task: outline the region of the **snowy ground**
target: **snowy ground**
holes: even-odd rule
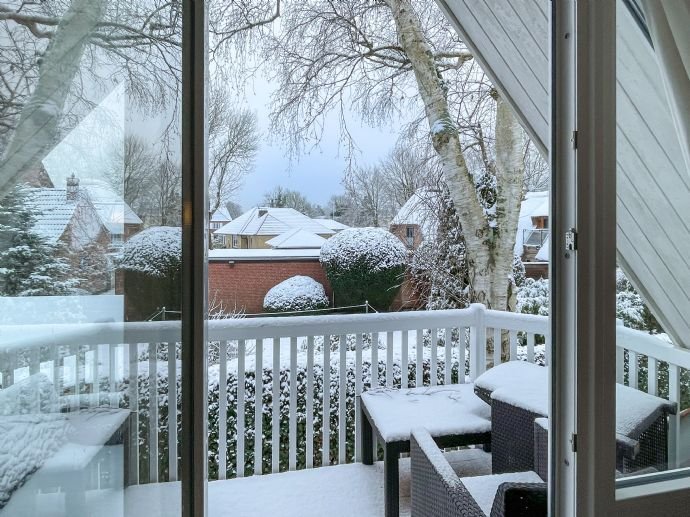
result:
[[[381,462],[371,466],[352,464],[222,481],[213,481],[208,484],[210,517],[325,517],[378,517],[383,515],[383,466]],[[96,512],[89,515],[96,517],[120,517],[133,515],[151,517],[173,517],[180,514],[180,482],[141,485],[127,488],[124,499],[125,513],[123,513],[123,495],[110,491],[102,491],[98,494],[90,493],[88,498]],[[489,474],[491,470],[491,456],[478,449],[447,452],[450,462],[461,477]],[[33,517],[62,517],[64,508],[61,494],[40,494]],[[402,459],[400,463],[401,477],[401,516],[409,516],[410,502],[409,459]]]

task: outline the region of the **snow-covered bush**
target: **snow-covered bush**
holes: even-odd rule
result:
[[[391,233],[379,228],[350,228],[340,232],[326,241],[321,248],[320,261],[326,272],[334,292],[334,300],[338,306],[361,304],[368,300],[370,304],[378,310],[387,310],[394,298],[401,284],[407,261],[407,251],[401,241]]]
[[[174,313],[181,309],[181,289],[180,284],[181,262],[181,227],[151,227],[135,235],[124,245],[119,267],[124,273],[124,288],[128,321],[147,320],[163,308]]]
[[[661,328],[656,320],[649,310],[641,297],[621,270],[617,268],[616,277],[616,317],[622,321],[625,326],[639,330],[648,331],[652,333],[662,332]]]
[[[323,285],[310,277],[298,275],[289,278],[278,284],[269,290],[264,299],[263,307],[266,312],[279,312],[308,311],[327,308],[329,304]]]
[[[522,286],[519,287],[517,293],[517,312],[547,316],[549,315],[549,281],[546,279],[540,279],[536,280],[531,278],[526,278]]]
[[[159,227],[151,227],[135,235],[128,240],[123,247],[122,254],[119,265],[124,270],[137,272],[156,277],[163,277],[179,271],[181,266],[182,246],[181,228],[161,226]]]

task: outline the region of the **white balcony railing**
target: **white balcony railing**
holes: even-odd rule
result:
[[[470,382],[489,367],[502,362],[498,341],[507,344],[509,360],[521,359],[548,364],[550,353],[548,317],[491,311],[476,303],[467,309],[374,314],[216,320],[209,322],[209,447],[212,479],[314,467],[359,460],[361,453],[356,395],[376,386],[418,386]],[[67,411],[100,404],[132,410],[128,484],[176,480],[178,468],[177,447],[179,433],[180,373],[179,322],[131,323],[5,327],[0,329],[0,360],[3,388],[40,371],[51,379]],[[648,373],[647,392],[660,395],[656,374],[661,364],[668,369],[668,399],[681,401],[681,371],[690,368],[690,353],[645,333],[618,327],[618,382],[624,382],[628,364],[627,384],[638,388],[639,358],[645,356]],[[680,426],[678,416],[671,420],[671,463],[680,456]],[[258,390],[255,378],[263,379]],[[157,372],[154,383],[149,372]]]

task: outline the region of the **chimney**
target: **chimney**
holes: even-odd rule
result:
[[[266,207],[259,207],[258,210],[258,216],[261,217],[267,214],[268,212],[268,208]]]
[[[67,178],[66,187],[66,200],[69,202],[76,202],[79,190],[79,179],[73,174]]]

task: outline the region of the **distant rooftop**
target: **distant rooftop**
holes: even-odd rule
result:
[[[516,241],[514,252],[516,255],[521,256],[523,252],[523,238],[524,230],[534,229],[532,217],[548,217],[549,213],[549,191],[543,191],[541,192],[527,192],[524,199],[521,204]]]
[[[300,228],[296,228],[285,232],[267,241],[266,244],[275,249],[320,249],[326,239],[312,232],[309,232]]]
[[[233,220],[228,211],[226,207],[221,206],[211,215],[210,222],[229,222]]]
[[[276,236],[293,229],[302,229],[320,235],[332,235],[336,232],[318,221],[307,216],[294,209],[290,208],[255,207],[214,232],[215,234],[252,236],[261,235],[271,235]]]
[[[31,205],[35,208],[35,223],[32,229],[51,244],[55,244],[60,239],[72,218],[77,206],[77,202],[67,200],[67,194],[66,189],[48,188],[29,188],[27,191],[27,203]]]
[[[328,228],[337,232],[346,229],[350,228],[349,226],[333,219],[323,218],[316,218],[315,220]]]
[[[90,200],[94,206],[102,222],[108,231],[112,234],[124,234],[124,224],[142,224],[142,221],[121,196],[114,191],[109,185],[98,181],[90,181],[87,183],[82,183],[81,189],[86,191]]]

